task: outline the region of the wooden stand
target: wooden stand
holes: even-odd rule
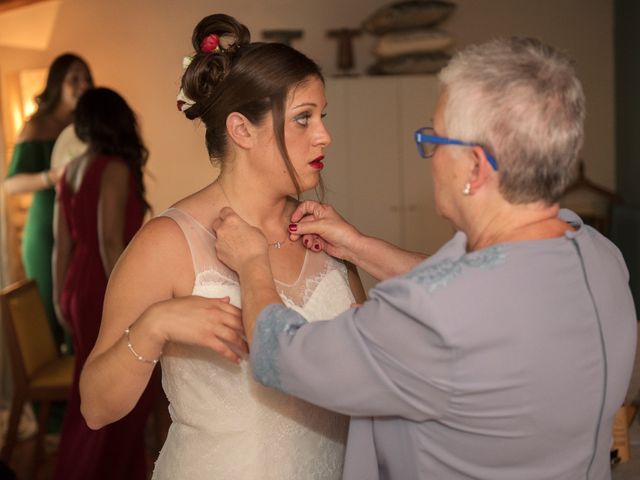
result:
[[[358,29],[351,29],[343,28],[341,29],[330,30],[326,32],[328,37],[337,38],[338,42],[337,59],[337,67],[340,72],[337,76],[350,76],[354,75],[350,71],[354,66],[354,61],[352,43],[352,39],[360,35],[362,30]]]
[[[265,30],[262,32],[263,38],[271,42],[281,43],[291,47],[292,40],[302,38],[303,34],[303,30]]]
[[[619,459],[621,463],[625,463],[629,461],[630,453],[629,428],[633,421],[637,412],[638,407],[635,405],[625,403],[622,407],[619,408],[614,419],[613,430],[613,444],[612,449],[617,450]]]

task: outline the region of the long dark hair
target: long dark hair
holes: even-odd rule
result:
[[[107,88],[94,88],[86,91],[79,99],[75,110],[74,127],[77,137],[89,145],[89,150],[94,153],[118,156],[126,160],[136,182],[138,196],[143,203],[146,211],[150,208],[145,198],[145,189],[143,179],[143,169],[148,157],[148,151],[141,138],[135,114],[124,99],[116,92]]]
[[[58,105],[61,99],[62,87],[66,76],[69,70],[74,63],[78,63],[85,67],[87,72],[90,86],[93,86],[93,79],[88,65],[85,60],[77,55],[70,53],[65,53],[54,59],[49,69],[45,89],[35,99],[37,105],[37,109],[32,118],[36,118],[52,112]]]
[[[233,112],[239,112],[255,124],[259,124],[270,111],[273,115],[275,138],[290,177],[299,196],[301,191],[295,170],[287,153],[284,136],[284,120],[285,102],[289,91],[312,76],[324,81],[319,65],[300,52],[284,44],[251,42],[249,29],[234,18],[223,14],[215,14],[203,18],[194,29],[191,42],[196,52],[182,79],[181,85],[187,97],[195,103],[184,112],[188,119],[201,119],[206,126],[206,144],[211,160],[220,162],[227,150],[226,117]],[[211,34],[234,39],[234,43],[218,52],[211,53],[201,52],[201,42]]]

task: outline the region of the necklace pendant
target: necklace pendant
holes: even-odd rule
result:
[[[271,244],[275,249],[280,249],[282,247],[282,243],[279,241],[277,241]]]

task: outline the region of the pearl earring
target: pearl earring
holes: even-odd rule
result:
[[[471,192],[471,186],[469,182],[468,182],[464,185],[463,194],[466,196],[470,194]]]

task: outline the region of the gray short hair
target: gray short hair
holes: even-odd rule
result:
[[[584,134],[585,100],[581,84],[568,57],[535,39],[525,38],[496,39],[480,45],[470,46],[459,52],[441,72],[439,77],[449,96],[444,107],[444,125],[448,136],[483,145],[498,161],[501,193],[510,203],[527,203],[541,200],[551,204],[558,200],[575,175],[578,153],[582,145]]]

